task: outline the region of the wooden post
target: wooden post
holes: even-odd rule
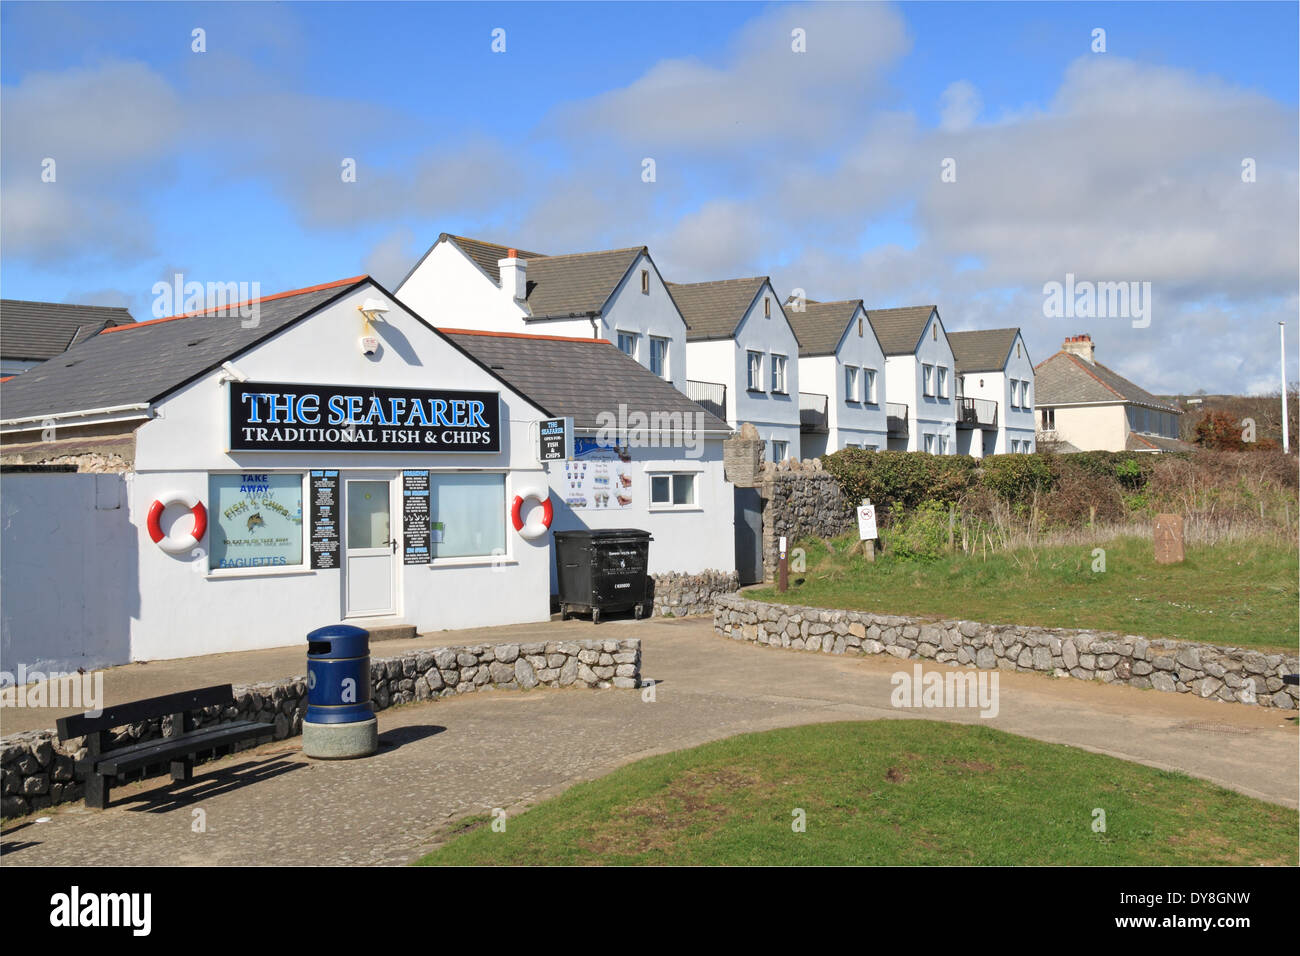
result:
[[[783,593],[787,591],[788,587],[788,565],[787,540],[785,536],[779,538],[778,569],[778,591]]]
[[[955,549],[955,525],[956,517],[955,504],[950,504],[948,534],[948,550],[951,554]]]

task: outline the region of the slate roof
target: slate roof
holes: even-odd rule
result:
[[[958,373],[1002,371],[1005,367],[1011,350],[1020,331],[1016,328],[954,332],[946,333],[954,355],[956,369]]]
[[[0,303],[0,356],[7,359],[35,361],[44,361],[61,353],[74,344],[96,334],[106,327],[135,322],[130,312],[124,308],[3,299]]]
[[[261,298],[257,326],[245,329],[239,317],[200,313],[117,326],[84,340],[63,353],[0,385],[0,421],[154,402],[369,279],[360,276],[323,285]]]
[[[549,255],[515,248],[517,256],[526,260],[526,304],[530,313],[524,321],[599,313],[638,257],[647,251],[645,246],[562,255]],[[425,255],[442,242],[448,242],[463,252],[494,282],[500,283],[499,260],[506,258],[511,247],[478,239],[444,233]],[[423,257],[408,274],[407,279],[423,261]]]
[[[769,280],[765,277],[746,278],[686,284],[666,283],[688,326],[687,341],[705,341],[731,338],[760,290]]]
[[[1074,404],[1129,402],[1176,414],[1183,414],[1180,407],[1158,398],[1100,363],[1091,363],[1071,353],[1061,350],[1035,367],[1035,406]]]
[[[919,343],[930,316],[936,309],[935,304],[887,309],[868,309],[868,316],[885,356],[912,354]]]
[[[729,426],[605,340],[465,330],[444,328],[439,330],[532,403],[554,417],[572,416],[576,428],[593,429],[600,426],[598,415],[603,411],[618,416],[621,403],[630,413],[682,413],[691,417],[684,420],[694,426],[696,413],[702,414],[705,431],[730,432]]]
[[[799,355],[803,357],[825,356],[834,354],[853,316],[862,304],[861,300],[847,300],[827,302],[805,299],[803,312],[787,307],[786,316],[800,344]],[[787,300],[788,307],[792,300]]]
[[[599,312],[603,307],[639,256],[647,250],[644,246],[621,249],[559,256],[539,257],[528,261],[526,273],[527,297],[526,302],[533,319]]]

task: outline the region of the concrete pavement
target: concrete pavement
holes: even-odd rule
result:
[[[438,843],[451,820],[499,807],[511,812],[639,758],[745,732],[824,721],[913,718],[979,722],[976,710],[903,710],[890,706],[891,674],[916,662],[874,658],[847,658],[739,644],[716,637],[707,618],[592,624],[579,621],[528,626],[537,639],[638,636],[643,639],[643,676],[657,681],[652,702],[637,691],[548,690],[499,691],[400,707],[380,713],[381,752],[364,760],[327,763],[307,760],[294,738],[203,765],[186,785],[154,780],[117,788],[108,811],[87,811],[79,803],[44,811],[50,822],[37,824],[29,818],[3,832],[3,865],[131,864],[306,865],[393,864],[408,862]],[[1296,807],[1300,773],[1296,726],[1285,713],[1152,691],[1001,672],[1000,714],[987,722],[995,728],[1187,773],[1265,800]],[[520,640],[521,628],[495,629],[498,639]],[[434,643],[461,643],[459,632]],[[205,832],[193,830],[201,816]]]

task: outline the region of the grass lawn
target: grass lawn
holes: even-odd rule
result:
[[[746,597],[819,607],[847,608],[889,614],[1116,631],[1129,634],[1296,651],[1300,617],[1297,579],[1300,569],[1297,547],[1263,543],[1188,548],[1183,564],[1155,565],[1151,541],[1126,537],[1105,543],[1105,572],[1093,572],[1093,547],[1083,545],[988,553],[988,557],[955,555],[934,560],[896,559],[882,553],[874,564],[846,553],[856,539],[838,538],[830,549],[820,540],[800,542],[807,552],[807,572],[791,575],[791,588],[782,596],[772,588],[749,590]]]
[[[509,821],[504,832],[493,832],[486,816],[461,822],[459,836],[418,862],[422,865],[581,864],[1149,865],[1296,864],[1297,811],[1262,802],[1196,779],[1060,745],[1047,744],[984,727],[918,720],[882,720],[815,725],[750,734],[636,762],[596,781],[581,784]],[[806,832],[792,831],[796,808],[806,812]],[[1105,832],[1093,832],[1095,808],[1105,810]]]

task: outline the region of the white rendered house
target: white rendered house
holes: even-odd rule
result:
[[[790,299],[784,309],[800,343],[799,362],[800,401],[803,420],[802,454],[811,458],[850,447],[881,450],[888,446],[885,376],[886,358],[861,300],[826,302]]]
[[[889,450],[921,451],[937,454],[953,454],[957,452],[955,385],[955,359],[936,306],[935,305],[869,310],[868,317],[885,355],[885,377],[888,430]]]
[[[692,375],[687,394],[726,421],[733,429],[752,422],[766,444],[766,457],[773,461],[802,457],[799,397],[799,341],[767,277],[686,284],[667,283],[687,323],[687,351]]]
[[[1035,372],[1019,328],[949,332],[949,342],[956,359],[958,408],[957,427],[959,453],[981,457],[992,454],[1030,453],[1036,450],[1034,402],[1035,390]]]
[[[645,246],[558,256],[550,256],[443,233],[396,289],[397,297],[438,327],[603,339],[608,340],[664,380],[684,391],[686,379],[686,323]]]

